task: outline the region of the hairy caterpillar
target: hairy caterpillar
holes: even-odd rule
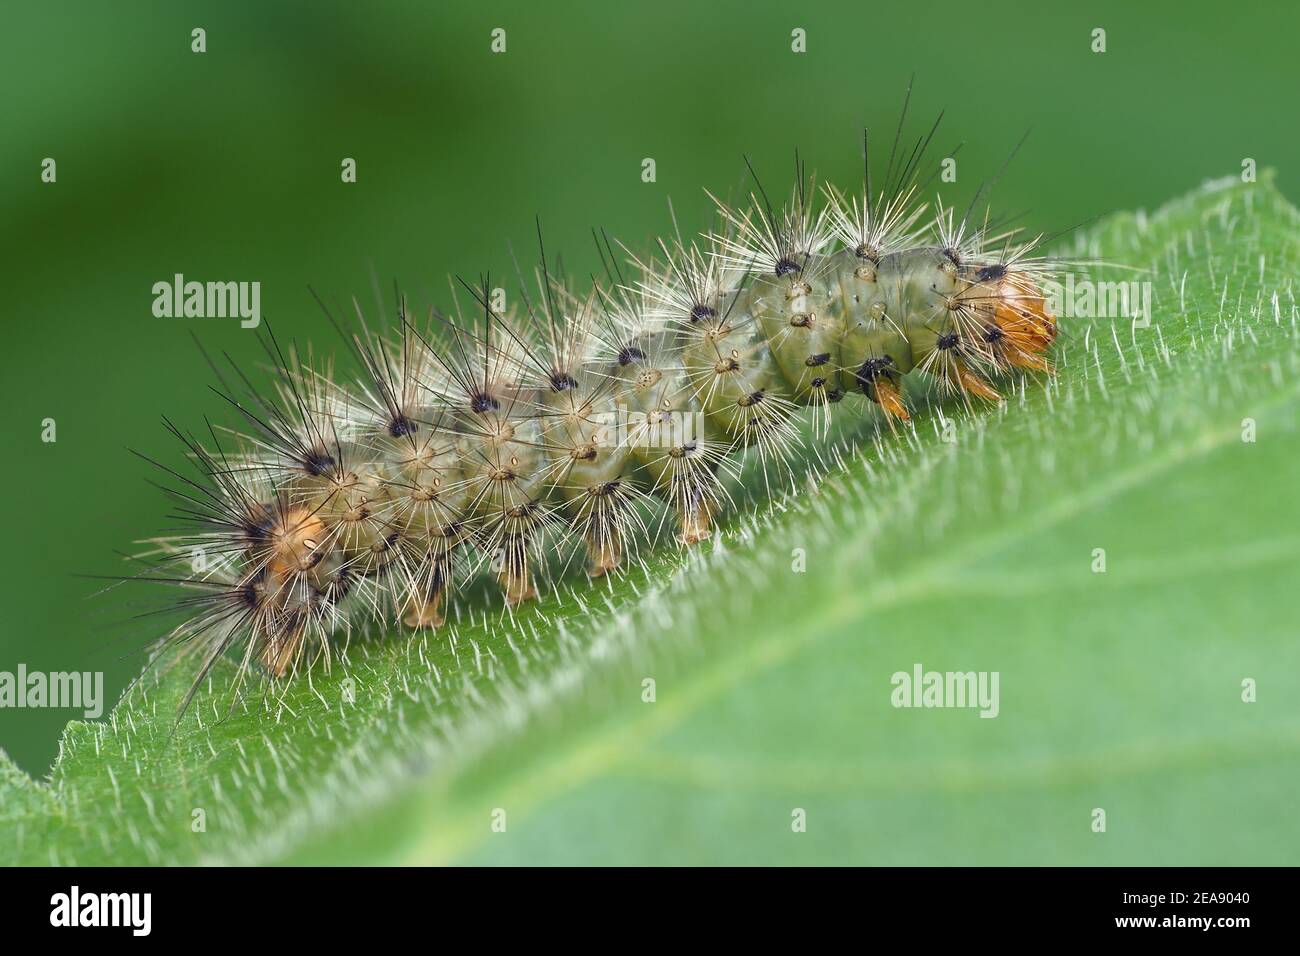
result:
[[[289,677],[366,620],[389,620],[414,628],[438,628],[459,586],[488,567],[508,608],[535,597],[546,555],[578,543],[592,578],[617,572],[665,520],[687,546],[707,538],[728,501],[726,482],[740,453],[757,456],[765,470],[787,468],[800,438],[795,416],[813,409],[813,441],[825,435],[834,405],[877,406],[892,428],[910,427],[902,380],[913,372],[966,401],[998,402],[998,378],[1051,370],[1047,357],[1057,326],[1044,290],[1060,264],[1034,253],[1040,243],[992,221],[921,202],[922,163],[933,129],[909,151],[894,143],[882,188],[872,191],[869,157],[860,195],[815,188],[800,166],[791,200],[778,210],[760,187],[739,207],[718,200],[719,227],[689,242],[678,234],[651,255],[623,257],[603,234],[596,240],[608,275],[583,292],[550,267],[543,250],[535,278],[520,284],[517,306],[501,309],[488,280],[453,291],[453,309],[416,318],[399,293],[396,329],[377,328],[360,314],[349,333],[321,302],[361,370],[350,383],[336,379],[332,363],[265,340],[277,377],[273,395],[260,395],[242,375],[222,392],[243,418],[243,431],[209,429],[203,440],[168,423],[200,474],[193,479],[171,469],[182,532],[156,540],[144,578],[177,584],[184,619],[160,641],[200,654],[198,675],[185,704],[219,659],[233,653],[244,673]]]

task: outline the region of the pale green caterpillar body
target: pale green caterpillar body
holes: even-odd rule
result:
[[[388,334],[362,321],[345,336],[362,372],[351,385],[336,378],[332,366],[268,343],[279,377],[275,396],[225,389],[246,420],[246,431],[197,437],[179,432],[201,474],[175,490],[188,531],[162,540],[152,554],[182,591],[183,619],[163,640],[201,653],[198,683],[226,653],[276,679],[292,674],[362,621],[385,620],[416,628],[438,628],[461,583],[489,566],[509,607],[535,596],[539,558],[574,541],[585,551],[591,577],[620,572],[657,514],[671,518],[677,539],[688,546],[710,536],[727,500],[725,481],[742,449],[759,456],[765,469],[784,469],[799,438],[795,417],[808,407],[818,415],[813,441],[824,435],[831,408],[848,398],[861,414],[874,402],[893,429],[911,427],[901,382],[908,374],[927,376],[962,399],[998,402],[997,379],[1050,370],[1046,356],[1057,329],[1042,289],[1052,278],[1052,264],[1031,254],[1035,245],[943,208],[926,220],[914,160],[874,196],[869,181],[858,199],[828,189],[817,209],[801,174],[789,207],[776,212],[760,189],[746,209],[719,203],[722,228],[693,242],[663,242],[654,257],[629,257],[637,276],[626,276],[608,239],[600,246],[609,279],[582,293],[553,274],[543,253],[535,288],[520,286],[514,308],[501,309],[487,283],[471,289],[474,307],[416,321],[401,298],[397,328]]]

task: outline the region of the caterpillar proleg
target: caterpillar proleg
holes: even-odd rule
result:
[[[1037,254],[1041,241],[988,217],[920,200],[929,181],[921,161],[934,129],[908,150],[894,145],[883,186],[874,190],[868,173],[858,195],[816,186],[798,163],[792,197],[779,209],[760,186],[740,205],[717,200],[717,227],[695,238],[663,240],[650,254],[635,254],[596,234],[606,275],[586,288],[568,280],[541,254],[538,267],[503,309],[489,280],[453,283],[450,309],[417,312],[400,292],[388,322],[322,307],[345,341],[357,374],[340,377],[331,360],[264,338],[276,374],[273,394],[259,394],[242,374],[222,375],[222,393],[239,415],[239,429],[208,428],[202,437],[172,425],[198,475],[169,470],[183,530],[153,543],[145,576],[176,584],[184,619],[162,639],[199,655],[196,688],[220,658],[234,656],[244,673],[289,678],[368,621],[438,629],[466,581],[483,571],[494,578],[506,607],[528,603],[544,585],[537,570],[554,551],[580,553],[591,578],[620,573],[662,526],[687,547],[709,538],[730,504],[727,485],[742,454],[757,458],[766,474],[785,471],[801,443],[823,440],[834,408],[856,416],[879,413],[893,430],[913,427],[904,379],[921,377],[967,403],[996,403],[1008,378],[1051,372],[1048,353],[1058,328],[1046,291],[1061,263]]]

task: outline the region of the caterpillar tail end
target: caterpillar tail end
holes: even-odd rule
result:
[[[1039,286],[1027,278],[1018,279],[1018,286],[1004,290],[994,309],[994,323],[1003,334],[1004,346],[1000,351],[1003,359],[1013,366],[1053,374],[1053,368],[1046,356],[1046,352],[1056,337],[1058,330],[1056,318]]]

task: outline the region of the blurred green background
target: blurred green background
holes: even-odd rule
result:
[[[745,152],[768,182],[786,189],[796,147],[823,178],[850,186],[860,175],[860,130],[891,131],[909,75],[915,72],[914,131],[946,108],[937,153],[965,140],[951,197],[958,202],[996,170],[1027,127],[1034,132],[996,191],[1000,209],[1027,210],[1026,225],[1052,232],[1115,209],[1155,205],[1211,176],[1239,172],[1244,156],[1279,169],[1279,186],[1291,196],[1300,131],[1280,107],[1298,88],[1294,44],[1300,11],[1278,5],[1093,3],[1086,12],[940,0],[921,5],[658,2],[652,3],[32,3],[8,5],[0,18],[3,325],[5,514],[0,670],[104,670],[109,705],[142,664],[138,648],[153,631],[121,625],[123,602],[89,597],[97,585],[76,575],[121,571],[114,553],[160,528],[167,505],[128,446],[175,464],[179,455],[158,417],[200,427],[205,412],[228,422],[191,336],[248,364],[262,353],[236,319],[157,319],[151,314],[152,284],[180,272],[193,279],[262,282],[262,310],[280,335],[332,349],[336,339],[306,290],[372,303],[372,269],[388,287],[397,277],[418,302],[447,302],[447,274],[509,273],[511,242],[525,262],[535,249],[534,216],[576,275],[597,268],[589,230],[600,225],[635,247],[666,228],[670,196],[685,228],[704,225],[709,207],[701,186],[723,192],[740,183]],[[0,746],[37,775],[49,768],[68,710],[0,710]],[[358,183],[340,182],[342,158],[357,159]],[[58,443],[40,442],[43,418],[57,419]],[[490,31],[507,30],[507,53],[490,53]],[[192,28],[207,30],[207,53],[190,52]],[[40,182],[43,158],[57,160],[57,184]],[[1107,53],[1091,53],[1091,30],[1107,30]],[[656,159],[657,183],[641,182],[642,158]],[[807,53],[790,52],[793,28],[807,31]]]

